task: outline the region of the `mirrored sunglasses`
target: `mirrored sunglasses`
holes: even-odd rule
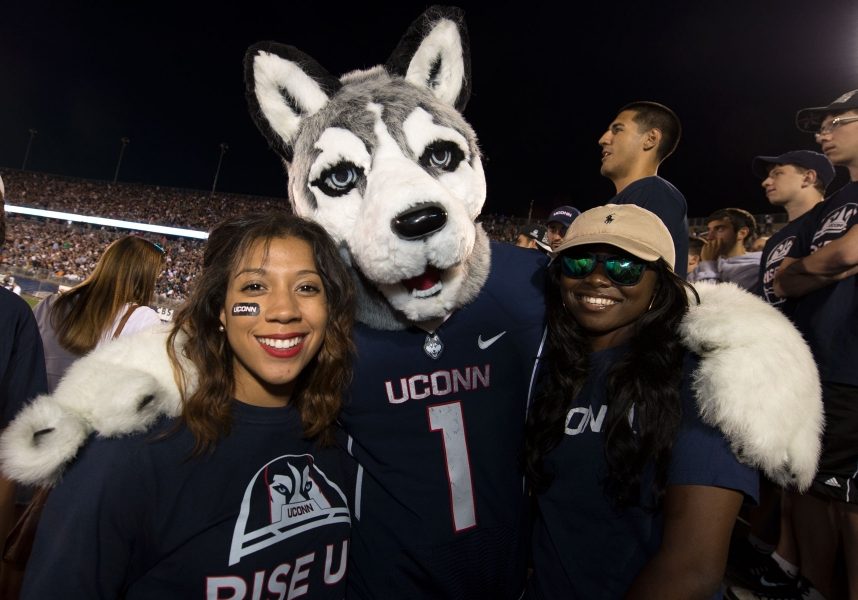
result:
[[[562,275],[570,278],[579,279],[586,277],[592,273],[598,264],[602,264],[605,273],[609,280],[618,285],[625,286],[631,286],[639,283],[647,267],[647,262],[633,257],[617,255],[601,254],[581,252],[560,255]]]

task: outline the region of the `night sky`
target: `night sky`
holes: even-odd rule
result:
[[[691,217],[702,217],[718,207],[739,206],[760,214],[770,209],[750,168],[751,158],[796,149],[817,149],[812,137],[794,129],[796,109],[826,104],[845,91],[858,87],[858,3],[854,0],[750,0],[639,2],[558,3],[528,2],[463,3],[472,44],[473,95],[465,113],[479,135],[489,185],[485,211],[526,216],[532,200],[534,217],[542,217],[554,206],[568,203],[585,210],[613,196],[613,185],[599,174],[599,137],[622,104],[641,99],[661,101],[677,111],[685,133],[676,154],[666,161],[659,172],[685,192]],[[420,2],[358,3],[314,2],[192,3],[129,2],[122,6],[32,1],[5,2],[0,12],[0,167],[21,168],[32,129],[37,129],[28,158],[28,170],[112,181],[123,137],[129,137],[118,178],[122,181],[210,190],[223,141],[229,145],[217,183],[220,191],[286,197],[285,171],[247,115],[241,62],[247,47],[260,40],[288,43],[310,54],[333,74],[384,62],[411,21],[428,5]],[[832,191],[848,179],[840,170]],[[14,189],[9,188],[7,201],[15,203]]]

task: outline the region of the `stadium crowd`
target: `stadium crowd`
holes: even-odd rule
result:
[[[8,204],[164,226],[207,231],[223,218],[256,210],[289,209],[287,199],[217,192],[214,196],[205,191],[128,183],[114,183],[4,168],[0,174],[6,183]],[[106,245],[128,232],[118,228],[11,214],[8,218],[9,238],[0,258],[0,273],[10,273],[46,280],[56,280],[65,285],[74,285],[89,275]],[[187,298],[191,283],[201,268],[203,241],[198,239],[139,232],[140,236],[162,246],[166,253],[166,269],[155,288],[158,300],[166,304]],[[491,239],[513,243],[526,220],[520,217],[487,213],[478,218]],[[696,220],[690,219],[692,230]]]
[[[207,231],[223,218],[256,210],[289,209],[286,199],[224,193],[219,192],[213,196],[206,192],[157,186],[97,181],[11,169],[0,169],[0,175],[6,183],[8,204],[158,225]],[[127,230],[110,227],[11,214],[7,216],[9,232],[0,267],[0,274],[8,271],[41,279],[56,279],[73,286],[88,275],[109,243],[125,234]],[[188,296],[190,284],[201,268],[203,241],[198,239],[139,232],[140,236],[164,247],[166,255],[165,271],[155,287],[159,301],[183,300]],[[487,232],[494,239],[513,242],[522,220],[510,216],[488,214],[480,218]]]

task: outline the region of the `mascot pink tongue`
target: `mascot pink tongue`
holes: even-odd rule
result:
[[[439,282],[441,275],[440,271],[436,267],[429,266],[425,272],[420,275],[407,279],[402,282],[405,287],[410,291],[414,290],[423,291],[431,288]]]

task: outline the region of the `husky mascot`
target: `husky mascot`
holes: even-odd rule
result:
[[[340,422],[349,435],[348,450],[360,464],[354,507],[349,573],[352,598],[519,598],[525,585],[528,505],[517,457],[545,330],[542,255],[491,241],[477,220],[487,192],[476,135],[463,116],[471,85],[468,38],[460,9],[432,6],[412,24],[385,65],[336,77],[295,47],[267,42],[250,47],[244,64],[251,115],[286,167],[293,211],[322,224],[337,241],[360,289],[355,374]],[[702,303],[689,313],[685,329],[687,346],[702,356],[698,387],[711,403],[700,408],[708,421],[724,429],[738,455],[779,482],[807,487],[815,468],[822,417],[815,366],[799,334],[779,313],[750,295],[727,284],[700,288]],[[39,398],[19,415],[3,438],[4,469],[21,482],[55,483],[91,432],[110,436],[145,429],[159,413],[179,414],[181,402],[166,358],[164,333],[142,333],[96,351],[75,363],[53,395]],[[770,378],[745,366],[749,353],[771,373],[793,373],[789,379]]]

